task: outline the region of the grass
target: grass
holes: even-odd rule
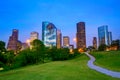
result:
[[[87,61],[90,59],[84,54],[80,54],[82,55],[76,58],[76,59],[65,61],[59,61],[51,62],[43,64],[37,65],[33,65],[17,69],[9,71],[4,72],[0,72],[0,80],[118,80],[120,79],[110,77],[110,76],[105,75],[90,69],[87,66]]]
[[[93,52],[92,54],[96,59],[95,64],[108,69],[111,70],[115,71],[119,71],[120,73],[120,51],[107,51],[105,52]]]

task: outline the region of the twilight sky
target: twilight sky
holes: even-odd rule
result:
[[[0,0],[0,40],[7,42],[8,42],[9,37],[12,33],[12,29],[18,29],[19,31],[19,40],[22,40],[20,41],[25,42],[29,37],[30,39],[30,32],[35,31],[39,32],[40,36],[40,40],[42,36],[41,33],[42,21],[48,21],[54,23],[57,28],[61,29],[63,37],[64,36],[70,36],[71,42],[71,44],[75,44],[75,42],[73,42],[73,39],[76,35],[76,23],[82,21],[86,22],[86,32],[87,42],[87,46],[92,45],[92,40],[94,36],[97,37],[98,37],[97,30],[98,27],[104,25],[108,25],[109,27],[109,31],[112,31],[113,37],[113,39],[117,39],[120,38],[120,0]]]

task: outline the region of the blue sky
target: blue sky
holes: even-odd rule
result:
[[[9,36],[11,35],[12,31],[12,29],[19,29],[19,40],[20,40],[25,43],[26,39],[30,38],[30,32],[35,31],[39,32],[40,36],[40,40],[42,36],[41,33],[42,21],[48,21],[54,23],[57,28],[61,29],[63,37],[64,36],[70,36],[71,42],[71,44],[75,44],[75,42],[73,42],[73,39],[76,35],[76,23],[82,21],[86,22],[86,32],[87,42],[87,46],[92,45],[92,38],[94,37],[98,37],[97,30],[98,27],[104,25],[108,25],[109,27],[109,31],[112,31],[113,35],[113,39],[117,39],[120,38],[120,31],[119,33],[120,27],[120,0],[0,0],[0,40],[2,40],[6,42],[8,42]]]

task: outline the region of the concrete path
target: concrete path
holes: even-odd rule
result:
[[[89,57],[90,57],[90,59],[87,64],[89,68],[90,68],[102,73],[113,77],[120,78],[120,72],[111,71],[101,67],[97,66],[93,64],[95,60],[95,58],[86,52],[85,54]]]

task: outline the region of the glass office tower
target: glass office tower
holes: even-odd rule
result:
[[[54,24],[53,24],[49,22],[42,22],[42,40],[45,46],[47,47],[51,47],[55,46],[56,48],[57,44],[57,29]]]
[[[108,32],[108,44],[111,45],[112,41],[112,32]]]
[[[108,41],[108,26],[107,25],[103,25],[103,26],[98,27],[98,33],[99,43],[99,47],[101,44],[105,44],[108,45],[109,44]]]

